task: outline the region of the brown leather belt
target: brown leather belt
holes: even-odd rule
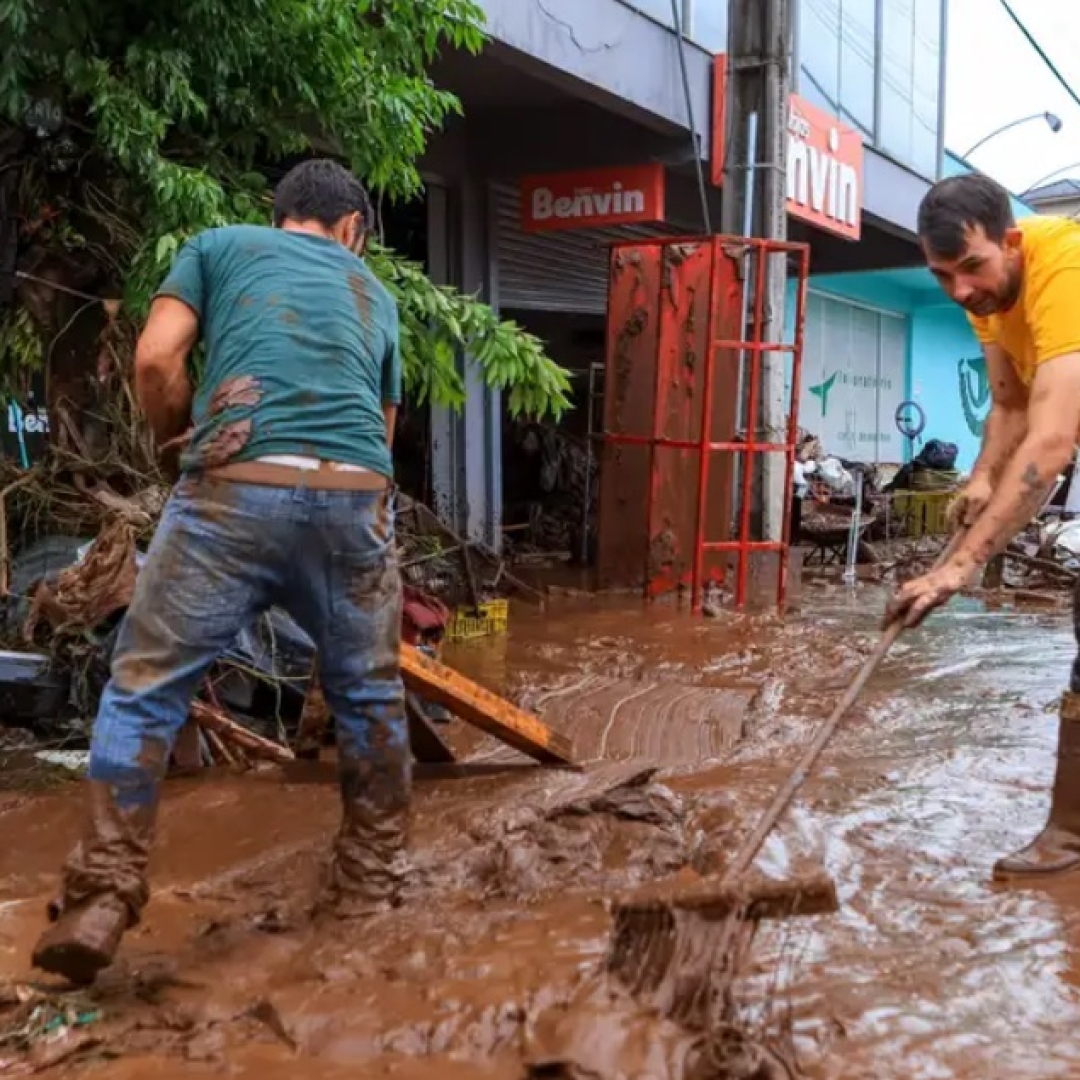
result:
[[[302,487],[314,490],[369,491],[385,491],[389,486],[388,478],[375,472],[342,469],[327,462],[321,462],[317,469],[308,469],[265,462],[239,462],[206,470],[205,475],[209,478],[256,485],[290,488]]]

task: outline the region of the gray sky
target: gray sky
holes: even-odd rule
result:
[[[1009,18],[999,0],[950,0],[946,98],[946,146],[963,155],[975,142],[1001,125],[1030,114],[1049,111],[1062,118],[1063,127],[1056,136],[1044,122],[1026,123],[994,139],[971,156],[971,163],[1020,193],[1056,168],[1070,166],[1053,179],[1080,176],[1080,106],[1074,103]],[[1065,77],[1080,92],[1080,0],[1011,0],[1012,6]]]

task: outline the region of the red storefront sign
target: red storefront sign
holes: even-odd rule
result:
[[[793,95],[790,102],[788,122],[787,203],[789,213],[817,227],[852,240],[860,239],[863,196],[863,139],[861,134],[800,97]]]
[[[663,221],[665,214],[665,167],[657,164],[598,169],[529,176],[520,180],[521,224],[523,231],[532,233],[589,228],[634,223]]]
[[[860,239],[864,177],[864,148],[862,134],[800,97],[792,95],[789,102],[787,159],[787,209],[791,215],[828,232],[853,240]],[[713,184],[722,184],[726,142],[726,105],[727,57],[720,55],[714,59],[711,172]]]

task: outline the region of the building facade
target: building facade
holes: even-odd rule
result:
[[[716,81],[727,39],[727,0],[527,0],[482,0],[492,41],[480,57],[446,56],[433,75],[461,97],[465,116],[434,141],[426,160],[425,259],[432,276],[478,294],[546,341],[552,356],[574,373],[574,411],[565,424],[582,436],[592,400],[590,375],[603,359],[609,242],[638,235],[699,234],[708,231],[695,174],[698,160],[707,172],[722,151],[722,82]],[[945,0],[798,0],[791,126],[796,165],[789,175],[790,237],[811,244],[813,281],[806,340],[802,422],[843,455],[901,461],[905,453],[891,417],[912,390],[912,304],[906,279],[866,279],[871,272],[911,270],[920,263],[914,232],[918,202],[942,169],[942,69],[947,28]],[[475,537],[497,546],[503,516],[505,415],[498,394],[482,386],[463,357],[469,399],[460,415],[435,409],[431,418],[431,491],[438,510]],[[723,191],[707,184],[708,224],[719,230]],[[838,371],[829,394],[820,389]],[[839,146],[854,146],[850,159]]]
[[[1024,201],[1042,214],[1067,217],[1075,217],[1080,215],[1080,181],[1071,178],[1059,180],[1036,188],[1025,194]]]

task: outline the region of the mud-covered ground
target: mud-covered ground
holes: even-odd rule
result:
[[[688,1047],[681,1033],[643,1017],[596,978],[611,926],[604,900],[637,883],[677,870],[690,877],[718,869],[873,643],[881,594],[808,585],[803,613],[787,621],[705,620],[628,601],[560,600],[542,617],[518,607],[506,640],[461,647],[447,659],[488,685],[507,690],[573,736],[588,767],[582,774],[542,770],[466,731],[454,735],[468,762],[457,769],[417,771],[414,887],[402,909],[352,924],[313,924],[306,914],[338,812],[332,765],[169,782],[154,869],[155,895],[144,923],[125,940],[120,961],[90,994],[60,996],[28,970],[28,955],[63,857],[78,831],[77,787],[0,794],[0,1078],[78,1052],[58,1069],[117,1079],[221,1075],[320,1080],[357,1077],[518,1078],[526,1076],[687,1077]],[[771,924],[761,933],[741,992],[747,1028],[790,1032],[800,1066],[811,1077],[1038,1079],[1079,1076],[1080,882],[1009,891],[989,884],[990,864],[1042,825],[1056,732],[1053,710],[1072,655],[1068,622],[1060,614],[985,610],[969,599],[900,643],[760,863],[777,877],[815,859],[835,876],[842,903],[838,915]],[[59,1007],[81,1022],[60,1045],[40,1033]],[[577,1061],[580,1073],[551,1071],[559,1060]]]

